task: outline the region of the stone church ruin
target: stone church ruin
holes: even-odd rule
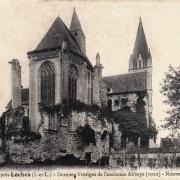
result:
[[[150,142],[155,138],[157,133],[152,116],[152,59],[150,50],[147,44],[141,18],[140,20],[137,33],[134,48],[129,60],[129,70],[127,74],[122,74],[114,76],[102,77],[103,66],[99,52],[96,56],[96,64],[92,65],[86,54],[86,38],[75,9],[74,8],[70,28],[66,26],[59,16],[57,17],[38,45],[34,50],[27,52],[29,60],[29,88],[23,88],[21,82],[21,66],[18,60],[14,59],[10,62],[11,68],[11,89],[12,95],[11,99],[7,105],[6,110],[2,115],[0,121],[0,161],[4,163],[26,164],[39,163],[54,163],[66,165],[80,164],[85,165],[93,164],[100,165],[110,164],[112,157],[123,150],[142,148],[148,150]]]

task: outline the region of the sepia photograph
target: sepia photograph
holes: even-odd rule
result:
[[[82,179],[89,178],[126,179],[133,178],[162,179],[174,177],[176,180],[180,175],[180,10],[180,1],[156,0],[147,1],[143,0],[96,0],[92,1],[88,0],[0,0],[0,91],[0,178],[5,179],[23,178],[32,179]]]

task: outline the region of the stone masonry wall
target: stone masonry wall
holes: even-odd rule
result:
[[[97,162],[98,159],[108,155],[109,153],[109,132],[113,131],[111,130],[111,126],[109,123],[108,124],[106,119],[102,120],[98,119],[97,115],[95,113],[85,112],[81,112],[73,111],[70,126],[69,124],[70,129],[69,129],[71,133],[69,133],[68,148],[68,153],[71,153],[75,155],[75,157],[79,158],[84,159],[85,157],[86,152],[91,152],[92,158],[92,162]],[[96,146],[91,143],[90,145],[83,147],[83,149],[82,149],[78,147],[80,143],[76,133],[76,129],[81,126],[82,127],[84,127],[86,124],[90,126],[95,132]],[[101,137],[102,135],[105,130],[108,131],[108,133],[105,139],[102,140]]]
[[[58,128],[57,131],[53,131],[45,129],[44,130],[42,125],[41,133],[42,137],[39,139],[34,138],[30,141],[24,137],[20,138],[20,137],[17,138],[12,136],[6,143],[6,150],[9,158],[9,162],[15,163],[28,164],[40,162],[55,161],[69,154],[70,154],[77,158],[81,160],[85,160],[86,153],[91,153],[91,162],[96,162],[100,159],[105,156],[109,156],[109,132],[111,131],[111,127],[109,123],[108,123],[106,119],[100,120],[96,114],[88,112],[84,112],[72,111],[74,112],[67,117],[63,117],[58,124]],[[87,124],[94,130],[95,134],[95,138],[96,144],[90,143],[89,145],[85,145],[81,146],[82,144],[81,140],[80,140],[76,131],[79,126],[83,127]],[[106,130],[107,132],[106,136],[102,140],[102,135]]]
[[[126,94],[110,95],[109,94],[109,99],[112,99],[112,109],[113,111],[123,108],[124,106],[122,102],[122,99],[126,99],[128,100],[127,105],[128,106],[130,107],[133,112],[135,112],[135,107],[137,100],[138,97],[136,93],[126,93]],[[116,99],[119,103],[119,105],[117,105],[116,106],[115,101]]]
[[[12,108],[18,108],[18,106],[21,106],[21,67],[18,60],[17,59],[13,59],[11,63],[11,86],[12,102]]]
[[[37,132],[39,125],[41,121],[41,118],[38,105],[41,101],[40,98],[41,97],[40,90],[41,89],[40,84],[40,72],[39,74],[40,68],[39,70],[40,66],[46,61],[35,61],[30,59],[30,63],[29,82],[29,110],[30,118],[31,130]],[[56,58],[48,60],[51,61],[53,63],[56,71],[55,88],[55,102],[56,104],[60,103],[60,82],[59,84],[60,78],[60,68],[57,68],[60,66],[59,59],[57,58]]]

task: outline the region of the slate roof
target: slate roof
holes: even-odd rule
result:
[[[143,59],[147,59],[148,58],[150,54],[146,39],[143,27],[141,17],[140,19],[137,32],[136,38],[133,50],[133,58],[137,59],[139,57],[140,53]]]
[[[71,51],[79,55],[85,59],[92,68],[92,65],[87,57],[81,50],[77,42],[67,27],[61,19],[60,17],[57,17],[53,24],[51,26],[48,31],[44,36],[43,38],[38,45],[33,51],[28,52],[28,54],[30,54],[38,52],[52,49],[61,48],[61,47],[63,40],[66,40],[68,42],[68,46],[70,50]]]
[[[78,17],[76,12],[75,9],[75,7],[73,13],[73,14],[70,26],[70,31],[73,31],[81,29],[82,30],[81,24]]]
[[[29,53],[32,53],[37,51],[48,50],[46,49],[60,48],[62,44],[62,41],[66,38],[68,40],[69,40],[70,49],[78,53],[83,56],[84,56],[80,50],[77,43],[76,43],[74,38],[73,37],[71,33],[63,22],[60,18],[61,17],[57,17],[56,19],[47,32],[44,36],[43,38],[35,49]]]
[[[135,73],[131,73],[119,75],[104,77],[103,80],[108,87],[112,89],[112,92],[110,93],[123,93],[134,92],[138,92],[143,91],[147,89],[146,82],[146,72],[139,72]]]
[[[21,101],[22,105],[28,105],[29,103],[29,89],[27,88],[23,88],[21,91]],[[10,100],[6,107],[11,107],[12,105],[12,100]]]

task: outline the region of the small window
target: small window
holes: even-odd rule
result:
[[[112,100],[110,98],[108,101],[108,107],[111,111],[112,109]]]
[[[139,69],[143,68],[143,60],[141,58],[138,63],[139,63]]]
[[[117,100],[114,101],[114,106],[119,106],[119,101]]]
[[[27,110],[27,116],[29,116],[29,107]]]
[[[134,63],[136,64],[136,69],[138,69],[138,62]]]
[[[77,32],[75,32],[75,36],[77,36]]]
[[[121,147],[122,149],[126,148],[126,140],[127,138],[125,136],[121,136]]]
[[[128,99],[126,98],[122,98],[121,101],[122,105],[125,107],[127,107]]]
[[[139,62],[139,68],[141,68],[141,59]]]

